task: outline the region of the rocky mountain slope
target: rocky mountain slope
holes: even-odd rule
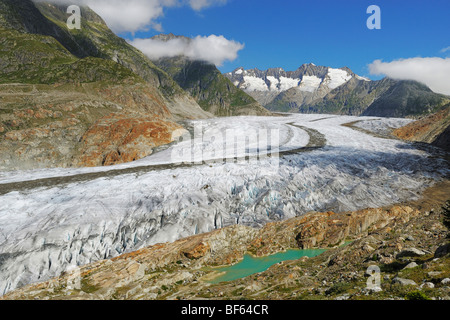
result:
[[[45,283],[31,285],[5,295],[2,299],[341,299],[410,299],[421,298],[450,299],[450,258],[441,208],[450,196],[448,182],[443,182],[425,191],[422,199],[407,204],[336,214],[332,212],[314,213],[280,222],[271,223],[259,230],[242,226],[234,226],[180,240],[173,243],[160,244],[108,260],[104,260],[64,274]],[[274,265],[266,271],[229,282],[210,283],[218,273],[215,266],[229,265],[237,262],[248,252],[255,256],[263,256],[293,248],[309,248],[314,247],[329,248],[324,253],[314,258],[303,258]],[[381,270],[379,290],[371,290],[367,288],[368,275],[366,271],[369,266],[378,266]]]
[[[87,7],[82,8],[82,30],[69,30],[66,25],[66,7],[41,2],[0,0],[0,31],[1,35],[0,62],[0,124],[1,148],[0,165],[1,170],[60,166],[113,164],[141,158],[151,153],[154,147],[171,142],[182,128],[174,122],[183,119],[194,119],[211,117],[162,70],[157,67],[139,51],[111,32],[101,18]],[[140,128],[129,132],[138,122]]]
[[[328,113],[346,115],[355,115],[393,117],[418,116],[437,111],[450,98],[433,92],[426,86],[414,81],[399,81],[386,78],[378,81],[373,81],[357,75],[347,68],[336,69],[310,64],[305,64],[295,71],[287,72],[280,68],[261,71],[257,69],[247,70],[239,68],[225,75],[237,86],[252,96],[268,109],[274,111],[309,113]]]
[[[423,118],[396,130],[393,133],[398,137],[405,140],[420,142],[430,143],[434,145],[450,151],[450,103],[444,107],[443,110],[429,116]]]
[[[203,109],[217,116],[263,115],[270,115],[270,112],[265,109],[255,100],[243,91],[232,84],[213,64],[203,61],[189,59],[183,56],[179,56],[171,58],[161,58],[154,61],[156,65],[165,71],[186,91],[196,100]],[[165,41],[182,38],[188,41],[191,39],[184,37],[176,36],[172,34],[166,35],[162,34],[151,38],[156,40]]]

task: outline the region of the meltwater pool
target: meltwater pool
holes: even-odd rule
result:
[[[209,281],[211,283],[217,283],[231,281],[242,278],[265,271],[273,265],[283,261],[294,260],[300,259],[302,257],[315,257],[327,250],[323,249],[316,249],[296,250],[292,249],[287,251],[264,257],[254,257],[248,254],[244,256],[244,259],[240,262],[234,265],[216,269],[217,272],[224,273]]]

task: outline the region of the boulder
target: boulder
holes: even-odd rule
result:
[[[433,283],[429,282],[427,282],[423,283],[420,287],[421,288],[427,288],[431,289],[435,288],[435,285]]]
[[[441,271],[431,271],[427,273],[428,277],[433,278],[439,277],[443,272]]]
[[[393,279],[392,283],[395,284],[397,283],[403,286],[409,286],[407,285],[413,286],[417,286],[416,282],[413,281],[413,280],[396,277],[396,278]]]
[[[408,264],[404,269],[404,270],[407,269],[411,269],[419,266],[418,265],[418,264],[414,262],[412,262]]]
[[[418,257],[426,255],[427,254],[423,251],[415,248],[406,248],[408,249],[404,249],[399,253],[397,254],[396,258],[411,257]]]
[[[445,256],[450,253],[450,243],[448,243],[448,244],[441,246],[436,250],[434,257],[436,258],[440,258]]]

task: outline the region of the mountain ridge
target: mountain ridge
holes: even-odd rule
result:
[[[416,117],[438,111],[450,97],[432,92],[427,86],[416,81],[396,80],[387,78],[373,81],[355,74],[347,67],[336,69],[330,67],[318,66],[311,63],[303,65],[294,71],[286,71],[281,68],[272,68],[265,70],[252,69],[246,70],[241,66],[232,72],[224,74],[236,85],[252,96],[268,109],[274,111],[308,113],[328,113],[344,115],[396,117]]]

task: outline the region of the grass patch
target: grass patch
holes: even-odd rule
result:
[[[352,283],[344,282],[340,282],[336,283],[325,291],[325,294],[328,295],[337,295],[348,292],[349,290],[353,288],[353,284]]]
[[[89,279],[85,277],[81,281],[81,290],[86,293],[93,293],[99,290],[101,288],[97,286],[91,284]]]
[[[426,294],[418,290],[414,291],[413,291],[406,294],[405,297],[406,300],[431,300]]]

